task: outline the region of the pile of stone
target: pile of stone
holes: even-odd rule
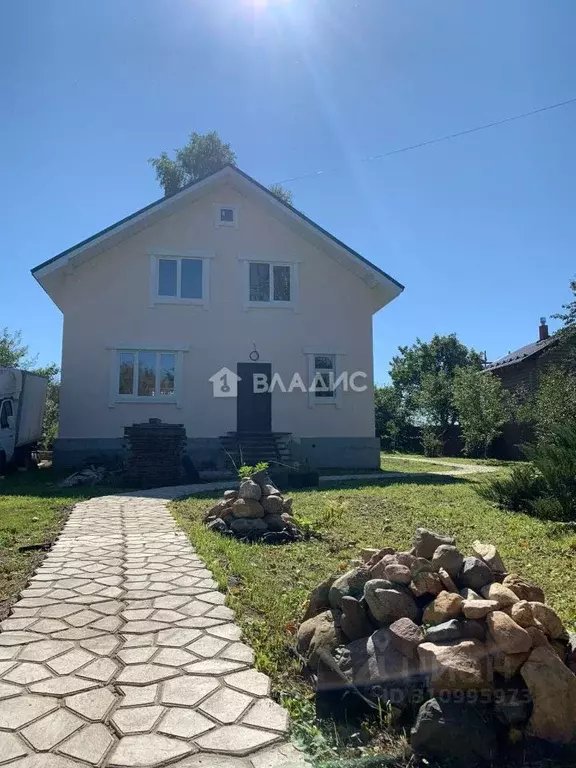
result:
[[[516,573],[508,573],[494,545],[473,543],[474,556],[464,557],[453,539],[419,527],[410,552],[398,552],[393,548],[363,550],[351,571],[324,581],[312,592],[304,619],[298,630],[298,650],[314,673],[319,700],[329,698],[333,707],[352,698],[380,710],[390,711],[405,725],[410,726],[413,752],[425,758],[469,766],[501,758],[511,743],[543,741],[564,744],[576,742],[576,635],[569,636],[556,612],[546,604],[542,589]]]
[[[204,517],[204,523],[212,530],[227,536],[231,536],[246,542],[260,541],[271,544],[282,544],[305,539],[294,518],[292,509],[293,501],[290,497],[284,498],[265,471],[255,473],[241,481],[238,490],[226,490],[223,499],[210,509]]]

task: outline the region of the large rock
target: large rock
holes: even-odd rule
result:
[[[223,495],[224,499],[225,502],[229,502],[230,503],[235,500],[238,496],[238,492],[237,490],[229,489],[231,490],[226,490]]]
[[[506,569],[504,563],[495,546],[490,544],[485,544],[477,540],[472,543],[472,548],[476,556],[487,564],[495,574],[506,574]]]
[[[499,674],[506,682],[517,676],[522,666],[526,661],[530,655],[530,651],[513,654],[506,654],[494,644],[488,645],[488,652],[491,660],[493,672]]]
[[[442,545],[455,545],[455,538],[442,535],[424,528],[417,528],[415,534],[413,545],[413,554],[417,557],[424,558],[430,560],[438,547]]]
[[[413,598],[408,591],[401,588],[394,589],[392,584],[385,580],[370,580],[364,586],[364,596],[373,617],[380,625],[389,625],[401,618],[406,617],[414,621],[418,618],[419,610]]]
[[[348,645],[336,657],[341,670],[352,683],[363,690],[377,686],[378,695],[381,700],[389,700],[393,705],[402,708],[408,703],[410,690],[421,682],[415,665],[393,646],[389,629],[383,628],[375,632],[369,637],[360,639]]]
[[[230,526],[231,530],[238,536],[247,536],[247,537],[264,534],[267,530],[266,523],[260,518],[249,518],[243,517],[232,520]]]
[[[393,646],[405,656],[410,659],[416,657],[418,645],[424,640],[424,630],[410,619],[405,617],[399,619],[391,624],[389,628],[390,634],[390,640]]]
[[[489,613],[496,610],[500,607],[497,601],[493,600],[471,600],[469,601],[464,601],[462,609],[465,617],[471,619],[482,619]]]
[[[494,581],[494,575],[490,568],[480,559],[472,557],[465,557],[462,568],[458,575],[457,580],[461,587],[467,587],[478,592],[486,585]]]
[[[354,641],[372,634],[373,628],[361,603],[355,598],[351,596],[343,596],[341,599],[342,613],[340,620],[340,625],[343,632],[350,642]]]
[[[443,568],[449,575],[453,579],[457,577],[463,565],[464,559],[461,553],[455,546],[444,544],[438,547],[435,551],[432,558],[432,563],[437,570]]]
[[[384,572],[384,578],[392,582],[406,585],[410,583],[412,578],[410,569],[406,566],[398,563],[393,563],[385,567]]]
[[[521,674],[530,692],[533,703],[533,710],[528,726],[529,732],[535,737],[555,742],[568,743],[576,741],[576,676],[562,663],[553,650],[545,647],[534,648],[521,670]]]
[[[258,501],[262,498],[262,490],[260,485],[252,480],[246,479],[240,483],[238,494],[240,499],[250,499]]]
[[[424,612],[423,619],[424,623],[429,624],[440,624],[451,619],[458,617],[462,613],[463,598],[458,594],[442,591],[426,608]]]
[[[489,633],[496,646],[502,651],[507,654],[515,654],[529,651],[532,645],[532,641],[530,636],[524,629],[517,625],[513,619],[505,613],[501,611],[495,611],[488,614],[486,618]]]
[[[371,575],[371,579],[382,579],[386,578],[385,574],[386,568],[390,565],[397,564],[396,554],[385,554],[375,563],[369,565]]]
[[[371,578],[370,571],[367,567],[363,566],[351,570],[345,573],[334,581],[329,592],[329,603],[334,608],[341,609],[342,596],[351,596],[357,598],[362,597],[365,585]]]
[[[510,613],[511,616],[518,625],[526,629],[533,626],[535,627],[535,621],[531,606],[529,602],[525,600],[519,600],[518,602],[511,606]]]
[[[338,646],[342,644],[344,639],[332,611],[328,610],[309,619],[300,625],[297,635],[297,650],[308,662],[313,669],[317,668],[321,650],[332,654]]]
[[[493,601],[497,602],[499,608],[504,609],[508,608],[519,602],[519,599],[514,592],[504,585],[496,582],[495,582],[483,587],[480,591],[481,595],[487,600]]]
[[[416,597],[421,597],[429,594],[435,596],[442,592],[444,588],[441,578],[436,572],[422,570],[413,574],[413,579],[410,585],[410,589]]]
[[[433,692],[448,691],[476,690],[490,687],[492,681],[491,676],[491,666],[487,660],[486,649],[484,644],[476,640],[461,640],[453,643],[444,645],[428,642],[421,643],[418,648],[421,670],[430,676],[430,687]]]
[[[225,499],[218,502],[205,513],[204,520],[206,522],[210,522],[222,516],[222,513],[230,509],[230,506],[232,502],[232,499]]]
[[[330,589],[337,578],[335,574],[330,575],[314,588],[310,594],[306,611],[303,618],[303,622],[325,611],[330,608],[329,597],[329,593]]]
[[[568,634],[565,629],[561,620],[553,609],[541,602],[531,601],[530,604],[534,618],[541,626],[546,634],[553,640],[568,640]]]
[[[283,511],[283,501],[281,496],[277,495],[267,495],[262,498],[261,503],[265,513],[272,515],[281,515]]]
[[[236,518],[260,518],[264,516],[264,510],[261,504],[256,500],[249,498],[239,498],[231,505],[232,515]]]
[[[544,602],[544,595],[543,591],[539,586],[517,574],[511,573],[504,578],[502,583],[516,594],[519,598],[521,600]]]
[[[411,731],[411,747],[416,754],[443,765],[449,764],[455,768],[474,768],[485,763],[490,763],[496,758],[497,752],[496,734],[489,708],[477,705],[447,700],[430,699],[421,706],[414,726]]]
[[[281,515],[277,514],[266,514],[264,518],[263,518],[269,530],[273,532],[279,532],[285,530],[287,526],[287,524],[283,519]]]
[[[450,620],[430,627],[426,629],[425,637],[425,641],[440,644],[447,643],[456,640],[463,639],[465,635],[464,623],[455,619]]]
[[[438,575],[442,584],[444,590],[449,592],[458,593],[459,591],[455,583],[452,578],[444,568],[438,568]]]

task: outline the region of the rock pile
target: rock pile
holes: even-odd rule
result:
[[[241,481],[239,489],[225,491],[223,499],[206,513],[204,520],[207,527],[226,536],[232,536],[247,542],[258,541],[273,544],[282,544],[304,539],[304,535],[294,520],[292,509],[293,498],[284,498],[265,472],[258,472]]]
[[[366,705],[392,707],[392,712],[410,726],[413,751],[426,758],[469,766],[496,759],[506,744],[530,737],[563,744],[576,742],[576,636],[569,637],[558,615],[545,603],[542,589],[518,574],[508,573],[495,547],[477,541],[473,545],[473,556],[463,556],[453,539],[419,527],[410,552],[398,552],[393,548],[363,550],[351,571],[324,581],[312,592],[305,616],[297,634],[298,650],[317,676],[318,696],[343,701],[342,693],[355,693]]]

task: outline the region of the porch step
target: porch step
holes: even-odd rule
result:
[[[219,438],[226,455],[226,466],[230,469],[246,464],[254,465],[260,462],[266,462],[271,465],[276,464],[293,464],[293,459],[290,449],[291,433],[236,433],[230,432]]]

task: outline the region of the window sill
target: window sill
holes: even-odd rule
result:
[[[113,404],[127,403],[156,404],[168,404],[177,405],[179,400],[175,397],[160,397],[138,396],[116,396],[113,401]]]
[[[207,307],[208,303],[206,299],[193,299],[179,298],[158,296],[153,299],[153,305],[161,304],[178,305],[192,305],[204,307]]]
[[[244,303],[244,310],[259,309],[284,309],[295,310],[295,304],[292,302],[259,302],[249,301]]]

